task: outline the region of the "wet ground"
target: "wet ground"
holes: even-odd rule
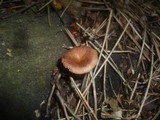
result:
[[[47,98],[50,88],[50,82],[52,79],[51,74],[52,76],[52,71],[57,61],[63,53],[64,49],[62,48],[63,44],[69,45],[69,41],[63,32],[60,32],[62,28],[61,24],[57,16],[54,12],[51,12],[51,22],[52,26],[50,28],[48,24],[47,14],[45,13],[35,14],[37,15],[20,14],[0,21],[0,81],[0,119],[7,120],[15,119],[24,120],[31,120],[35,119],[34,110],[39,108],[40,103]]]

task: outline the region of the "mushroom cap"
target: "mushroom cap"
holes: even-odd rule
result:
[[[98,55],[97,51],[92,48],[88,46],[84,46],[80,45],[82,46],[77,46],[73,48],[70,50],[69,50],[62,56],[61,61],[62,62],[64,67],[66,68],[71,72],[77,74],[82,74],[90,72],[95,66],[97,64],[98,60]]]

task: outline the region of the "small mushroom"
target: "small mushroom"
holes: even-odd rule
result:
[[[98,61],[98,55],[97,51],[92,48],[88,46],[84,46],[80,45],[82,46],[77,46],[69,50],[62,56],[61,61],[62,62],[64,67],[66,68],[71,72],[75,74],[84,74],[89,72],[94,68]]]

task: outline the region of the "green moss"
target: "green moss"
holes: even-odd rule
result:
[[[1,66],[0,73],[0,101],[1,111],[5,111],[2,114],[3,119],[14,119],[29,120],[34,118],[33,114],[35,109],[39,108],[39,104],[45,99],[47,99],[50,88],[50,83],[52,71],[58,59],[60,58],[64,51],[62,47],[63,43],[67,45],[69,41],[65,37],[64,33],[60,33],[56,37],[56,33],[61,30],[61,27],[57,27],[57,24],[52,24],[52,26],[48,28],[47,15],[35,16],[20,15],[11,18],[7,20],[0,22],[0,28],[2,28],[0,31],[0,39],[2,40],[0,44],[0,68]],[[54,13],[51,17],[59,26],[59,20]],[[6,55],[8,47],[11,51],[12,57]]]

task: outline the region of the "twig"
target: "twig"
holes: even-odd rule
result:
[[[109,59],[115,49],[117,45],[120,41],[123,35],[128,27],[128,26],[130,23],[130,21],[129,21],[124,29],[122,33],[115,44],[110,53],[106,58],[105,61],[104,61],[99,69],[95,74],[92,80],[94,80],[101,70],[105,64]],[[86,91],[88,89],[91,83],[87,86]],[[131,87],[128,85],[127,85],[131,91],[132,91]],[[102,51],[100,52],[102,53]],[[124,78],[123,80],[125,80]],[[101,54],[101,55],[102,55],[103,54]]]
[[[105,65],[104,68],[103,83],[103,92],[104,100],[105,102],[107,98],[106,87],[106,75],[107,65]],[[103,57],[104,57],[104,56],[103,55]]]
[[[88,103],[83,96],[83,95],[77,86],[72,77],[70,77],[71,82],[73,85],[80,98],[83,102],[84,105],[89,113],[91,113],[92,117],[94,120],[98,120],[98,119],[95,114],[91,107],[90,107]]]
[[[96,77],[99,73],[105,64],[108,60],[112,54],[112,53],[115,49],[117,45],[120,41],[123,35],[128,27],[128,26],[130,22],[131,21],[129,21],[124,29],[122,33],[115,44],[110,53],[105,60],[99,69],[95,74],[94,77]]]
[[[78,23],[76,21],[76,25],[77,25],[85,32],[83,33],[87,33],[90,37],[90,39],[93,39],[95,37],[91,34],[83,27]]]
[[[90,81],[90,75],[88,74],[86,74],[83,80],[82,86],[81,89],[82,93],[84,91]],[[74,114],[75,114],[79,111],[78,110],[82,108],[83,110],[81,102],[81,99],[80,99],[77,104]],[[87,96],[83,94],[84,98],[85,97]]]
[[[151,104],[151,103],[156,101],[160,99],[160,97],[156,97],[158,98],[155,98],[148,102],[143,105],[145,106]]]
[[[153,120],[157,120],[157,118],[160,114],[160,107],[158,111],[156,114],[152,119]]]
[[[77,115],[77,117],[81,118],[79,117],[84,117],[84,119],[81,120],[85,120],[85,115],[86,116],[90,114],[88,113],[87,113],[84,111],[84,113]],[[66,118],[60,118],[62,119],[57,119],[60,120],[66,120]],[[74,117],[69,116],[70,119],[74,119],[75,120]],[[84,107],[84,109],[85,109],[85,108]],[[100,109],[99,108],[99,110],[100,110]]]
[[[126,32],[127,34],[130,38],[135,44],[138,48],[138,49],[142,49],[141,48],[138,42],[136,41],[138,40],[134,40],[136,39],[132,36],[134,35],[131,35],[127,30]],[[123,27],[121,23],[115,15],[113,15],[117,22]],[[147,56],[148,55],[144,53],[144,56],[148,59],[146,60],[150,61],[150,58]],[[149,50],[150,50],[150,49],[149,48]]]
[[[160,37],[154,32],[153,31],[151,32],[160,42]]]
[[[110,77],[109,76],[109,80],[108,78],[111,88],[111,90],[112,90],[115,97],[117,98],[117,95],[112,84]]]
[[[73,43],[77,46],[79,45],[79,44],[71,33],[68,29],[69,28],[64,28],[64,29],[71,39]]]
[[[140,76],[140,75],[139,73],[135,84],[130,96],[130,101],[131,101],[133,97],[137,87]]]
[[[62,18],[64,14],[69,7],[73,0],[70,0],[66,7],[65,8],[60,16]]]
[[[151,83],[152,79],[153,69],[154,57],[153,52],[152,52],[151,65],[150,76],[148,82],[148,83],[144,97],[141,104],[140,108],[136,117],[136,120],[137,120],[141,113],[143,107],[145,103],[149,90]],[[153,51],[153,45],[152,47],[152,51]]]
[[[95,34],[99,34],[97,33],[106,25],[107,19],[105,19],[100,25],[100,27],[99,25],[95,31]]]
[[[58,103],[56,103],[57,112],[57,116],[58,120],[61,118],[60,113],[60,111]]]
[[[141,35],[140,35],[133,25],[133,24],[130,23],[130,25],[133,30],[137,35],[140,39],[142,39]],[[125,14],[121,12],[121,11],[118,12],[124,17],[127,22],[129,21],[125,15],[123,15]]]
[[[70,108],[69,109],[69,105],[68,107],[66,103],[64,103],[64,104],[68,110],[71,115],[77,120],[80,120],[80,118],[74,114]]]
[[[48,1],[44,6],[43,6],[38,10],[40,11],[50,4],[53,0]]]
[[[134,53],[132,51],[128,50],[123,50],[125,51],[121,50],[115,50],[112,52],[117,54],[118,53],[123,53],[121,54],[126,53]],[[108,50],[107,49],[107,53],[110,53],[112,51]]]
[[[49,116],[49,113],[51,102],[55,88],[56,87],[54,83],[52,86],[52,87],[48,100],[46,111],[46,116]],[[54,78],[57,79],[54,81],[59,81],[59,80],[61,76],[61,74],[60,74]]]
[[[158,45],[158,41],[156,41],[153,37],[153,43],[157,54],[159,61],[160,59],[160,48],[159,50],[160,42]]]
[[[107,51],[105,50],[102,51],[106,54],[105,55],[102,53],[103,58],[104,58],[105,60],[108,55],[108,51],[109,51],[109,53],[112,51],[108,50]],[[114,64],[113,65],[118,69],[118,67],[113,60],[111,56],[110,59],[107,61],[112,61],[110,62]],[[90,42],[90,43],[100,54],[100,51],[94,44]],[[98,41],[95,41],[95,44],[98,45],[99,49],[100,48],[102,47]]]
[[[143,38],[143,42],[142,45],[141,50],[138,61],[137,66],[138,67],[142,58],[142,55],[144,51],[144,49],[146,38],[146,26],[145,26]]]
[[[55,88],[55,84],[53,84],[52,87],[52,89],[48,99],[48,102],[46,110],[46,117],[49,117],[50,112],[49,114],[51,103],[51,102]]]
[[[69,118],[66,108],[64,104],[65,104],[63,99],[58,90],[56,90],[56,94],[60,102],[64,112],[66,119],[69,120]]]
[[[131,59],[130,54],[128,54],[128,58],[130,63],[130,69],[133,76],[135,72],[133,64]]]
[[[5,16],[1,18],[0,19],[5,19],[11,17],[20,13],[22,13],[29,9],[37,4],[42,3],[40,2],[34,2],[30,5],[29,5],[22,9],[18,11],[11,14]]]
[[[101,50],[99,57],[98,63],[99,63],[102,55],[102,53],[104,49],[105,44],[109,36],[108,36],[110,25],[111,27],[111,20],[113,15],[113,11],[111,10],[110,12],[108,24],[107,24],[105,36],[103,42]],[[94,73],[93,74],[95,75],[97,71],[98,65],[99,64],[97,64],[94,70]],[[105,64],[105,63],[104,62],[104,64]]]
[[[103,84],[104,98],[105,103],[107,99],[107,98],[106,94],[107,96],[106,91],[106,78],[107,66],[107,62],[104,66],[104,71]],[[107,39],[105,47],[105,51],[108,51],[108,41]],[[102,53],[102,55],[103,55],[103,54]],[[107,54],[106,53],[106,55],[107,55]]]
[[[111,62],[109,59],[108,62],[115,71],[121,78],[123,81],[126,82],[126,80],[123,75],[120,73],[120,71],[118,70],[118,68],[113,61]],[[100,53],[100,50],[90,40],[89,43]],[[107,59],[107,57],[104,54],[102,54],[103,57],[104,59]],[[111,59],[111,56],[110,59]],[[114,65],[113,64],[114,63]],[[108,55],[108,54],[107,54]],[[113,62],[113,63],[112,63]]]
[[[104,2],[95,1],[87,0],[88,1],[84,0],[77,0],[80,2],[92,4],[104,5]]]
[[[81,7],[81,9],[89,10],[96,11],[107,11],[108,9],[109,8],[96,7]]]
[[[92,82],[93,92],[94,104],[94,110],[96,117],[97,115],[97,98],[96,85],[95,81]],[[91,76],[93,77],[92,74]]]

